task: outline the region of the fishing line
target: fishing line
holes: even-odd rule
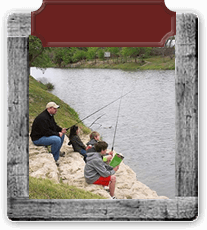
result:
[[[84,118],[75,124],[76,125],[80,123],[91,116],[103,109],[107,107],[118,100],[132,92],[134,90],[132,90],[122,96],[118,98],[106,105],[102,107],[96,111],[89,115]],[[68,128],[65,130],[69,130],[72,126]]]
[[[95,125],[95,122],[103,116],[106,114],[103,114],[100,116],[93,122],[92,123],[89,127],[90,128],[94,123]],[[101,126],[100,123],[99,125]]]
[[[121,106],[121,102],[122,96],[121,97],[118,110],[116,122],[114,134],[112,145],[111,151],[113,151],[114,147],[115,140],[116,134],[118,123],[119,115]],[[122,89],[122,93],[123,95],[123,91]]]

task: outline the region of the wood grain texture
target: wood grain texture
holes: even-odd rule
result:
[[[176,55],[176,76],[175,80],[176,94],[176,196],[198,196],[198,62],[198,42],[197,33],[198,28],[196,15],[190,14],[185,14],[177,16]]]
[[[31,33],[31,14],[25,14],[15,13],[10,15],[9,16],[7,22],[7,32],[9,37],[28,37]]]
[[[197,198],[177,198],[173,200],[102,200],[39,200],[17,199],[13,199],[9,201],[8,210],[9,217],[14,220],[31,220],[70,221],[83,221],[88,220],[95,221],[99,220],[100,221],[137,221],[144,220],[142,221],[157,220],[192,220],[196,218],[198,212],[197,207]]]
[[[31,31],[30,14],[15,14],[9,16],[8,23],[8,91],[8,137],[7,170],[8,189],[7,202],[8,206],[7,210],[8,216],[11,220],[54,220],[87,221],[97,220],[113,221],[164,220],[192,220],[196,218],[198,214],[197,183],[198,170],[197,166],[198,162],[198,102],[197,104],[198,91],[196,42],[196,16],[189,14],[177,15],[177,29],[176,60],[176,133],[176,193],[178,197],[172,200],[64,200],[29,200],[28,175],[29,175],[28,168],[28,120],[29,116],[28,91],[29,72],[28,59],[28,37]]]
[[[29,163],[28,154],[28,136],[29,132],[28,119],[29,116],[28,111],[28,102],[29,98],[28,89],[29,82],[28,81],[29,72],[28,57],[28,37],[8,37],[8,75],[9,73],[8,82],[8,146],[7,165],[8,187],[8,197],[22,197],[28,196],[28,161]]]

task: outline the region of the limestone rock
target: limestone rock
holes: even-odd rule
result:
[[[58,169],[54,160],[53,155],[49,153],[47,149],[45,147],[35,146],[30,140],[29,145],[29,175],[33,177],[42,178],[47,178],[52,180],[56,183],[59,183],[58,173]]]
[[[59,161],[60,163],[58,167],[56,165],[52,154],[49,154],[47,149],[44,147],[36,147],[30,140],[29,147],[29,170],[30,176],[35,177],[48,178],[58,183],[60,181],[69,185],[72,185],[77,187],[105,197],[110,199],[109,192],[104,187],[97,185],[90,185],[85,182],[84,173],[84,169],[85,163],[82,156],[78,153],[73,151],[72,146],[68,146],[69,139],[66,136],[61,150],[60,151],[65,152],[65,157],[60,157]],[[168,199],[164,196],[158,196],[156,192],[152,190],[147,186],[137,180],[136,174],[130,167],[125,165],[123,161],[120,165],[119,169],[115,174],[117,179],[116,182],[115,196],[119,199]],[[88,142],[88,137],[82,136],[81,138],[84,143]]]

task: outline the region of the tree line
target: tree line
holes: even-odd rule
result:
[[[30,35],[29,38],[29,63],[30,67],[34,66],[44,68],[53,66],[64,67],[69,64],[86,61],[94,61],[95,64],[97,60],[106,61],[110,59],[115,63],[123,62],[121,63],[128,62],[128,59],[132,60],[132,59],[136,62],[143,62],[143,59],[150,56],[163,55],[161,56],[169,55],[171,58],[174,54],[174,47],[168,47],[167,45],[163,48],[147,47],[43,47],[40,39],[34,36]],[[171,43],[174,38],[172,37],[166,41],[166,44]],[[110,52],[110,57],[106,58],[105,55],[106,52]]]

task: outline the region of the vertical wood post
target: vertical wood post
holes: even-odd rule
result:
[[[28,122],[29,114],[28,107],[29,109],[28,102],[29,98],[28,89],[29,82],[28,78],[29,74],[28,55],[28,37],[8,37],[8,103],[8,145],[7,166],[7,178],[8,182],[7,189],[7,198],[16,198],[27,197],[29,196],[28,179],[28,167],[29,163],[28,150],[28,142],[29,126]]]
[[[176,196],[198,196],[198,44],[198,20],[196,15],[190,14],[178,14],[176,18],[176,65],[175,91],[176,103],[176,161],[175,165],[176,169],[175,172],[176,190],[175,192]]]
[[[181,197],[178,197],[173,200],[168,199],[164,200],[119,200],[115,201],[99,200],[96,201],[92,200],[32,200],[28,199],[29,195],[28,181],[29,173],[28,141],[29,127],[28,123],[29,95],[28,96],[29,84],[28,37],[31,32],[31,14],[14,14],[9,17],[8,24],[8,126],[7,181],[8,197],[7,209],[8,217],[12,220],[66,220],[74,221],[95,220],[106,220],[110,221],[131,220],[147,221],[152,220],[190,220],[195,219],[198,214],[198,198],[193,196],[197,196],[198,176],[198,97],[197,40],[197,16],[190,14],[177,15],[176,56],[176,130],[177,134],[176,145],[176,195]]]

